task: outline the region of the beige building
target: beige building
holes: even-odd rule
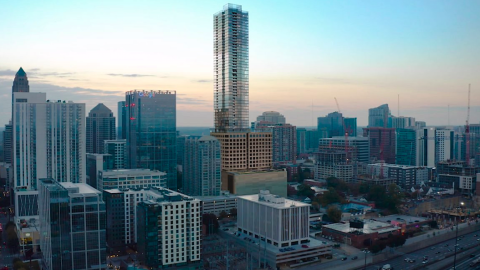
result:
[[[260,169],[269,169],[272,165],[272,133],[266,132],[228,132],[224,133],[211,133],[211,136],[215,137],[220,141],[221,147],[222,170],[227,171],[255,170]]]
[[[231,193],[237,195],[245,195],[258,194],[262,190],[270,190],[274,194],[284,197],[287,197],[287,172],[284,170],[278,170],[268,169],[270,170],[240,171],[222,171],[222,190],[227,190]]]

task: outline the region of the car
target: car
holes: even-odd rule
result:
[[[409,258],[405,258],[404,261],[407,262],[411,259]]]
[[[417,261],[415,259],[411,259],[407,262],[411,263],[415,263]]]
[[[438,251],[434,254],[440,254],[442,252]]]
[[[307,245],[302,245],[302,248],[309,248],[309,246]]]
[[[428,260],[428,256],[426,254],[423,258],[423,260]]]
[[[426,264],[428,263],[428,260],[425,260],[421,263]]]
[[[354,260],[358,259],[358,256],[355,256],[350,259],[352,260]]]
[[[457,241],[460,241],[461,239],[462,238],[458,238]]]
[[[341,261],[344,261],[348,259],[347,257],[343,257],[342,256]]]
[[[434,250],[435,250],[436,247],[432,247],[429,249]]]
[[[480,239],[477,239],[477,241],[480,241]]]
[[[474,237],[477,237],[478,235],[479,234],[475,234]]]
[[[475,254],[470,254],[470,258],[472,258],[476,256]]]

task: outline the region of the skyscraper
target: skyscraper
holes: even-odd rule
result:
[[[113,165],[112,169],[123,169],[127,168],[128,161],[127,158],[127,153],[126,140],[124,139],[118,140],[105,140],[104,143],[104,154],[108,154],[112,156],[113,161]]]
[[[226,4],[223,9],[215,14],[213,18],[214,29],[214,90],[215,132],[238,131],[243,132],[249,128],[248,122],[249,114],[249,35],[248,12],[242,10],[242,5]]]
[[[285,116],[275,111],[265,111],[267,112],[263,112],[262,115],[258,116],[257,119],[257,123],[262,122],[268,122],[272,124],[285,124],[286,122]]]
[[[86,149],[87,153],[98,154],[104,154],[104,140],[113,140],[116,138],[115,123],[115,118],[111,110],[102,103],[100,103],[92,109],[86,119]]]
[[[390,114],[390,110],[389,109],[388,104],[384,104],[378,107],[369,109],[369,114],[368,127],[384,127],[384,128],[388,127],[388,119]]]
[[[395,163],[395,155],[396,145],[395,129],[391,128],[384,128],[376,127],[372,128],[364,128],[364,137],[368,137],[370,142],[370,158],[372,163],[378,160],[382,160],[386,163],[393,164]]]
[[[272,132],[272,161],[274,166],[296,162],[297,142],[296,135],[297,137],[296,127],[289,124],[275,124],[267,122],[258,122],[255,130],[267,132]]]
[[[422,128],[416,131],[417,133],[416,165],[418,166],[435,167],[438,162],[449,160],[454,158],[454,140],[455,138],[453,130],[447,129],[435,128],[431,127],[429,128]]]
[[[167,186],[173,190],[177,190],[177,176],[176,167],[177,163],[176,150],[176,92],[172,91],[150,90],[151,91],[139,90],[126,91],[127,122],[126,126],[127,148],[127,156],[129,164],[129,168],[142,168],[161,171],[167,173]]]
[[[126,109],[127,109],[125,101],[119,101],[118,104],[117,113],[118,111],[117,120],[117,139],[126,139]]]
[[[185,152],[183,166],[183,193],[192,196],[219,196],[221,189],[221,151],[219,142],[214,136],[188,136],[185,141]]]
[[[9,164],[12,164],[12,139],[13,133],[12,126],[12,122],[10,121],[9,123],[5,125],[5,129],[3,132],[3,151],[4,149],[3,155],[3,161]]]
[[[317,120],[317,129],[320,135],[320,138],[330,138],[334,136],[340,136],[344,135],[343,119],[343,115],[341,113],[337,112],[333,112],[326,115],[328,116],[322,117],[318,117]]]
[[[412,129],[396,128],[396,164],[402,165],[406,165],[415,166],[416,164],[416,152],[417,138],[416,131]]]
[[[20,68],[16,74],[14,80],[12,88],[12,93],[19,92],[29,92],[29,84],[28,80],[27,75],[21,66]]]

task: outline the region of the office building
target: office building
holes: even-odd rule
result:
[[[222,10],[214,14],[213,22],[214,38],[214,88],[215,132],[225,132],[229,131],[238,132],[246,132],[249,128],[249,31],[248,12],[242,10],[242,5],[226,4]]]
[[[465,161],[457,161],[450,160],[446,161],[440,161],[436,164],[436,168],[437,182],[448,185],[456,190],[460,190],[464,194],[472,195],[476,188],[477,177],[480,172],[480,167],[476,166],[467,166]]]
[[[105,140],[104,143],[104,153],[112,156],[113,164],[113,168],[111,169],[123,169],[127,168],[128,163],[127,156],[127,146],[126,141],[127,140],[124,139],[120,140]]]
[[[265,132],[272,133],[272,162],[275,167],[286,164],[291,163],[295,163],[296,159],[296,142],[297,144],[296,135],[296,127],[289,124],[275,124],[268,122],[257,122],[256,131],[260,131]]]
[[[89,113],[88,117],[86,117],[86,149],[87,153],[91,153],[104,154],[104,140],[115,140],[116,138],[115,118],[111,110],[102,103],[100,103],[92,109]]]
[[[176,123],[176,91],[157,91],[133,90],[126,93],[127,120],[126,128],[127,144],[127,156],[129,163],[128,168],[141,168],[153,170],[158,170],[167,173],[167,186],[173,190],[177,190]]]
[[[181,136],[177,136],[177,165],[182,165],[183,167],[185,152],[185,146],[187,135],[179,135]],[[183,171],[183,168],[182,169]]]
[[[241,195],[255,194],[264,189],[268,189],[278,195],[286,197],[287,195],[287,172],[284,170],[250,170],[248,171],[224,171],[222,174],[222,190],[230,191],[230,194]]]
[[[270,194],[269,190],[260,190],[259,193],[252,195],[238,196],[238,206],[237,227],[242,233],[247,234],[256,239],[261,238],[265,239],[267,243],[279,247],[286,247],[301,244],[309,243],[309,215],[310,205],[305,203],[289,200],[277,195]]]
[[[428,168],[424,167],[410,166],[406,165],[388,164],[376,163],[367,165],[367,170],[370,175],[372,175],[383,178],[392,178],[398,186],[405,190],[410,190],[413,186],[428,182]],[[380,175],[383,170],[383,176]]]
[[[225,133],[211,133],[211,135],[217,138],[220,143],[221,147],[222,170],[229,171],[253,170],[264,169],[272,168],[272,133],[266,132],[247,132],[249,133],[241,132],[236,133],[234,132],[227,132]]]
[[[396,164],[403,165],[408,165],[412,166],[416,165],[417,134],[415,130],[413,129],[397,128],[396,131]]]
[[[349,160],[352,162],[356,162],[369,163],[370,159],[370,142],[368,138],[364,137],[348,137],[348,148],[352,150],[349,153]],[[337,136],[330,138],[323,138],[319,140],[319,147],[322,148],[334,147],[338,149],[345,149],[345,136]]]
[[[306,137],[306,145],[307,151],[308,153],[312,153],[317,151],[319,146],[319,142],[320,136],[319,131],[315,130],[311,129],[313,130],[306,130],[305,139]]]
[[[344,120],[345,125],[347,129],[347,132],[350,137],[356,137],[357,135],[357,118],[351,118],[345,117]]]
[[[387,128],[388,126],[388,119],[390,115],[390,110],[388,104],[384,104],[378,107],[369,109],[369,114],[368,127],[380,127]]]
[[[22,69],[24,68],[20,67],[15,76],[12,88],[12,94],[16,92],[29,92],[29,85],[28,78],[26,72]]]
[[[221,187],[221,154],[220,143],[215,137],[209,136],[188,136],[185,141],[185,150],[183,170],[183,193],[193,196],[216,196],[220,195]]]
[[[370,128],[364,128],[364,137],[368,137],[370,142],[370,159],[373,163],[378,160],[382,160],[386,162],[386,163],[395,164],[395,158],[396,142],[395,129],[391,128],[384,128],[376,127]]]
[[[137,244],[138,252],[137,257],[142,264],[148,267],[162,268],[186,267],[183,269],[201,269],[201,238],[200,233],[202,223],[200,201],[191,197],[165,189],[158,188],[156,191],[158,195],[150,198],[147,196],[144,201],[138,204],[137,215],[137,223],[138,239]]]
[[[222,192],[227,193],[219,196],[194,196],[201,201],[202,214],[211,213],[209,214],[214,214],[218,217],[222,211],[230,215],[233,209],[237,209],[237,196],[229,194],[229,192]]]
[[[343,117],[342,113],[337,112],[333,112],[324,117],[318,117],[317,120],[317,129],[319,133],[319,137],[322,138],[330,138],[334,136],[344,136]]]
[[[144,169],[120,169],[118,170],[108,170],[100,171],[98,175],[98,190],[103,191],[109,189],[138,188],[157,187],[167,187],[167,175],[163,172],[158,171],[154,170]]]
[[[394,128],[399,128],[403,129],[410,128],[415,128],[416,124],[415,118],[413,117],[408,117],[400,116],[396,117],[394,116],[390,116],[389,121],[389,127]]]
[[[416,156],[417,166],[435,167],[438,162],[449,160],[453,159],[454,155],[454,142],[455,138],[453,130],[447,129],[435,128],[432,127],[428,128],[424,128],[417,130],[417,143]]]
[[[331,177],[337,178],[342,180],[348,183],[353,182],[353,165],[346,162],[346,154],[345,149],[333,147],[332,148],[322,147],[316,154],[315,152],[316,160],[314,174],[314,180],[326,180]]]
[[[124,101],[119,101],[117,107],[117,139],[122,140],[122,139],[126,139],[126,131],[127,111],[126,102]]]
[[[267,112],[263,112],[262,115],[258,116],[257,119],[257,123],[262,122],[267,122],[273,124],[273,125],[278,124],[286,124],[286,120],[284,115],[280,114],[279,112],[273,111],[265,111]]]
[[[13,136],[12,123],[10,120],[8,125],[7,123],[3,132],[3,161],[7,163],[12,164],[12,150]]]
[[[301,154],[307,153],[306,140],[306,129],[304,128],[298,128],[296,129],[297,147],[297,156]]]
[[[105,205],[101,198],[101,193],[97,190],[84,183],[60,183],[52,179],[40,179],[39,184],[39,201],[40,233],[40,247],[42,251],[42,268],[50,270],[62,269],[63,270],[106,269],[105,220]]]
[[[87,154],[86,159],[86,183],[92,187],[96,189],[98,188],[97,181],[98,175],[100,171],[106,170],[110,170],[114,169],[113,167],[114,161],[112,156],[108,154]]]

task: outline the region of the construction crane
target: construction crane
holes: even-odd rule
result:
[[[470,156],[470,129],[469,125],[470,111],[470,85],[469,83],[468,94],[468,100],[467,115],[465,131],[466,147],[466,155],[465,157],[466,165],[469,166]]]
[[[350,163],[349,162],[348,148],[349,146],[348,139],[348,135],[349,129],[347,129],[343,115],[342,116],[342,125],[344,130],[345,140],[345,146],[346,164]],[[337,99],[334,97],[338,111],[341,115],[341,110]]]

